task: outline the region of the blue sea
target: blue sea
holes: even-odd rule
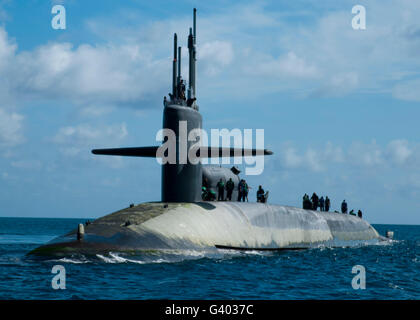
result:
[[[189,251],[150,253],[139,255],[127,255],[117,252],[94,256],[70,256],[58,259],[41,259],[27,256],[28,252],[54,238],[70,231],[86,220],[78,219],[10,218],[0,218],[0,299],[420,299],[420,226],[404,225],[373,225],[382,236],[388,230],[394,231],[394,241],[373,245],[363,245],[352,248],[333,248],[323,247],[299,251],[265,252],[240,252],[228,250],[216,250],[211,252]],[[54,276],[52,269],[56,264],[65,267],[65,289],[53,289],[51,283]],[[363,266],[365,270],[365,289],[352,289],[352,278],[360,274],[352,274],[352,268],[357,265]]]

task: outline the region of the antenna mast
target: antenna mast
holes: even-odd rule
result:
[[[173,69],[172,90],[173,99],[176,99],[178,95],[177,94],[177,35],[175,32],[174,37],[174,50]]]
[[[188,38],[189,60],[189,79],[188,98],[195,98],[196,96],[196,8],[194,8],[193,15],[193,28],[190,28],[190,33]]]

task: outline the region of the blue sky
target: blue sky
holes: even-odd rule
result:
[[[193,6],[198,8],[198,64],[197,95],[205,129],[220,128],[265,129],[265,146],[274,151],[274,155],[266,159],[263,175],[245,177],[254,188],[261,184],[270,191],[270,203],[300,206],[303,193],[329,195],[335,210],[345,198],[350,208],[361,209],[371,223],[420,224],[420,143],[419,139],[420,97],[420,3],[415,1],[236,1],[78,1],[7,0],[0,3],[0,216],[63,217],[96,218],[135,203],[160,199],[160,167],[154,159],[106,157],[94,156],[89,151],[94,148],[156,145],[155,137],[162,124],[162,97],[170,91],[173,32],[177,32],[186,59],[186,42]],[[66,30],[54,30],[51,26],[51,7],[62,3],[66,9]],[[366,7],[366,30],[353,30],[351,9],[357,3]]]

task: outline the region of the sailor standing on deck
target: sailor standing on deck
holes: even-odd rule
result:
[[[323,196],[321,196],[320,200],[319,198],[319,203],[320,211],[325,211],[325,206],[324,208],[325,202]]]
[[[347,212],[347,204],[345,200],[344,199],[341,205],[341,209],[342,213],[346,214]]]
[[[224,191],[225,185],[221,177],[220,180],[217,185],[218,189],[218,201],[224,201]]]
[[[315,210],[316,211],[318,207],[319,203],[319,199],[316,193],[314,192],[311,198],[312,200],[312,206],[313,204],[312,210]]]
[[[310,196],[305,193],[305,195],[303,197],[303,209],[311,210],[312,208],[312,203],[309,197]]]
[[[248,197],[249,187],[245,180],[244,179],[244,183],[243,186],[244,184],[243,197],[243,202],[245,202],[245,198],[248,203]]]
[[[265,192],[261,185],[260,185],[258,190],[257,193],[257,202],[261,202],[264,203],[265,201]]]
[[[244,179],[240,180],[238,187],[238,199],[236,199],[240,202],[242,200],[244,191],[244,180],[242,180]]]
[[[328,212],[330,207],[330,198],[329,200],[328,196],[326,196],[325,201],[325,211]]]
[[[227,181],[226,186],[227,194],[227,198],[230,202],[232,199],[232,193],[234,189],[234,181],[233,183],[232,178],[231,178]]]

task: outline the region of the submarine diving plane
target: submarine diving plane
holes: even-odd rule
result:
[[[79,225],[77,229],[50,242],[36,249],[32,253],[41,255],[45,254],[64,255],[71,253],[93,254],[115,250],[122,251],[164,250],[171,249],[197,249],[201,250],[219,248],[245,250],[263,250],[302,249],[321,245],[340,246],[350,246],[358,243],[383,239],[367,221],[355,216],[330,212],[320,212],[287,206],[264,203],[254,203],[231,201],[203,201],[202,196],[203,181],[210,190],[216,190],[216,184],[221,179],[226,183],[231,177],[235,185],[233,199],[237,198],[239,180],[239,170],[213,166],[203,166],[201,161],[193,162],[188,159],[184,164],[178,161],[174,163],[162,162],[161,202],[149,202],[131,206],[98,219],[87,225]],[[172,79],[172,92],[168,100],[164,99],[163,122],[163,129],[170,129],[176,134],[176,138],[170,141],[178,151],[180,144],[180,122],[186,123],[187,136],[192,130],[202,129],[202,119],[196,98],[196,9],[193,11],[193,26],[189,31],[188,41],[189,61],[189,73],[187,97],[182,89],[181,74],[181,47],[177,47],[177,34],[174,35],[174,43]],[[247,156],[266,156],[273,153],[268,150],[209,147],[200,146],[195,153],[198,157]],[[92,150],[93,154],[100,155],[143,157],[162,157],[158,146],[148,147],[101,149]],[[194,142],[187,141],[187,151],[194,147]]]

